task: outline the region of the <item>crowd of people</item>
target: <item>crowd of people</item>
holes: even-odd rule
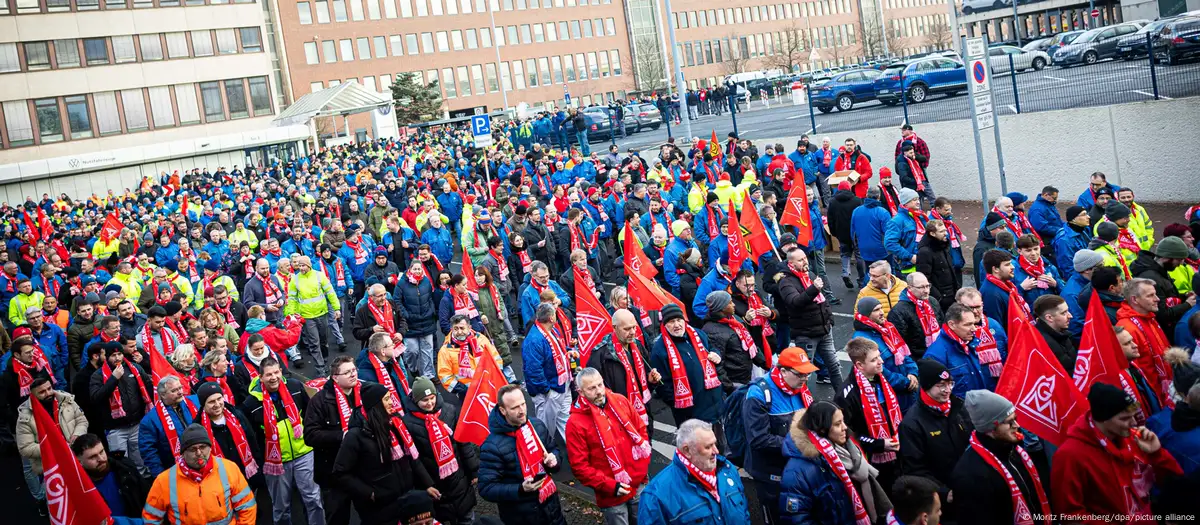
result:
[[[42,453],[47,433],[63,437],[118,524],[290,523],[295,512],[310,525],[362,524],[567,523],[553,474],[565,466],[593,495],[605,523],[982,524],[1102,523],[1103,514],[1170,523],[1188,521],[1200,472],[1199,308],[1196,303],[1200,206],[1159,231],[1133,193],[1095,172],[1073,206],[1060,213],[1058,188],[1046,185],[1032,200],[1017,191],[998,198],[970,242],[948,199],[935,195],[931,147],[906,124],[891,155],[867,152],[853,139],[759,145],[733,135],[665,144],[656,152],[563,150],[552,114],[531,120],[531,137],[497,131],[496,146],[478,151],[464,129],[438,128],[414,136],[334,147],[268,166],[167,173],[108,195],[50,197],[0,207],[7,246],[0,253],[0,416],[24,467],[27,491],[45,515],[48,495]],[[1031,343],[1014,321],[1032,323],[1062,375],[1081,378],[1096,337],[1115,337],[1121,382],[1087,384],[1084,411],[1060,440],[1021,429],[1022,411],[996,389],[1010,357]],[[834,240],[846,297],[855,296],[850,339],[834,340]],[[666,430],[675,442],[668,466],[652,473],[653,436]],[[495,516],[477,514],[477,497],[495,505]],[[58,428],[37,428],[43,408]]]

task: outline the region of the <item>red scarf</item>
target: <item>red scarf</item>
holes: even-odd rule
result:
[[[218,383],[228,403],[232,403],[234,399],[233,393],[228,384],[228,382],[225,376],[215,377],[217,376],[208,376],[203,379],[204,382],[214,382]]]
[[[353,242],[347,239],[343,243],[352,249],[354,255],[355,265],[361,265],[366,264],[368,257],[367,249],[361,245],[361,241]]]
[[[775,332],[768,318],[756,315],[749,323],[752,326],[761,327],[761,336],[764,355],[769,367],[772,362],[772,352],[769,339]],[[765,306],[763,302],[755,291],[745,296],[748,308],[755,310],[761,309]]]
[[[1153,314],[1138,314],[1130,308],[1125,308],[1131,312],[1128,318],[1146,338],[1149,346],[1147,350],[1151,357],[1156,372],[1161,382],[1157,387],[1161,397],[1167,405],[1174,405],[1173,401],[1168,394],[1173,380],[1173,369],[1165,362],[1164,355],[1170,345],[1166,336]]]
[[[162,425],[170,448],[175,459],[176,463],[182,463],[181,454],[181,447],[179,439],[180,431],[175,425],[174,419],[170,417],[164,404],[161,398],[154,403],[156,415]],[[197,410],[185,396],[181,401],[180,406],[180,410],[189,410],[194,420]]]
[[[948,399],[945,403],[940,403],[935,400],[923,389],[920,390],[920,401],[927,406],[936,410],[945,417],[948,417],[951,409],[951,401]]]
[[[590,239],[586,238],[577,223],[568,223],[570,238],[570,244],[572,252],[578,249],[596,250],[597,245],[597,235],[600,230],[594,230]]]
[[[1018,224],[1021,226],[1022,234],[1026,234],[1034,236],[1039,242],[1039,247],[1045,248],[1045,245],[1040,236],[1032,226],[1028,218],[1025,213],[1018,211],[1014,212],[1017,217]]]
[[[184,477],[198,484],[202,483],[203,479],[210,473],[214,465],[213,456],[210,455],[208,461],[198,470],[191,469],[184,461],[177,462],[176,466],[179,472],[184,475]]]
[[[11,360],[12,367],[18,378],[18,383],[21,397],[24,398],[30,395],[34,375],[30,372],[41,370],[53,376],[49,367],[39,362],[35,357],[34,361],[32,365],[26,365],[19,360],[15,358]]]
[[[237,418],[228,408],[224,408],[224,422],[232,438],[239,458],[245,469],[245,476],[249,478],[255,476],[258,471],[258,465],[252,454],[245,430],[241,425]],[[218,442],[213,438],[212,423],[206,412],[201,412],[199,423],[207,430],[210,441],[214,443]],[[214,456],[224,458],[227,454],[218,446],[214,446],[212,451]]]
[[[376,306],[373,300],[368,299],[367,304],[369,310],[377,324],[382,327],[387,334],[394,337],[395,333],[394,318],[394,313],[390,302],[387,300],[382,308]]]
[[[335,278],[334,282],[335,286],[340,287],[346,286],[346,280],[344,264],[340,258],[334,257],[333,262],[332,263],[328,263],[322,259],[320,260],[319,267],[321,273],[325,274],[328,279],[329,273],[326,269],[326,264],[331,264],[333,267]]]
[[[616,481],[626,485],[633,486],[633,481],[622,463],[614,433],[614,422],[627,434],[633,446],[631,453],[634,460],[649,458],[651,454],[651,447],[649,441],[636,428],[631,421],[624,419],[618,411],[614,409],[611,402],[605,404],[603,408],[597,406],[584,396],[579,396],[576,406],[588,409],[593,422],[597,429],[599,441]],[[606,390],[606,396],[612,392]]]
[[[533,261],[528,252],[528,249],[521,249],[515,253],[517,253],[522,266],[523,273],[530,273]]]
[[[171,333],[164,325],[164,329],[160,329],[159,334],[163,344],[163,350],[161,354],[168,359],[172,359],[174,354],[175,346],[175,340],[171,337]],[[143,328],[144,348],[148,354],[156,350],[156,346],[154,342],[150,327],[147,322]]]
[[[595,291],[596,289],[595,283],[589,270],[581,270],[573,264],[572,267],[573,275],[576,281],[582,282],[587,288],[589,290]]]
[[[508,281],[509,272],[507,262],[502,252],[497,252],[493,250],[489,250],[489,254],[497,261],[498,275],[494,277],[500,281]],[[466,276],[469,278],[474,278],[474,276]]]
[[[881,200],[885,207],[886,207],[890,214],[894,215],[900,207],[896,202],[897,196],[895,199],[892,195],[894,189],[890,184],[886,185],[881,182],[880,185]]]
[[[693,393],[681,355],[672,337],[666,328],[666,323],[662,323],[661,333],[671,369],[671,375],[674,386],[674,407],[679,409],[692,407],[694,403]],[[721,386],[714,364],[708,359],[708,353],[702,343],[695,329],[685,324],[686,334],[692,345],[702,370],[704,379],[704,389],[708,390]]]
[[[1026,257],[1022,256],[1018,258],[1018,262],[1021,269],[1035,279],[1046,273],[1044,261],[1040,256],[1036,263],[1029,262]]]
[[[337,404],[340,427],[344,435],[349,430],[349,421],[352,414],[353,408],[357,408],[361,409],[361,382],[357,382],[353,388],[353,393],[356,404],[355,407],[351,407],[347,397],[337,385],[333,385],[333,389],[335,393],[335,399]]]
[[[1029,507],[1011,472],[998,459],[994,454],[980,443],[977,437],[977,432],[972,432],[969,442],[972,449],[990,466],[1004,478],[1009,489],[1012,502],[1014,521],[1015,525],[1031,525],[1035,523]],[[1014,449],[1021,457],[1025,468],[1032,480],[1039,499],[1039,510],[1045,525],[1050,525],[1052,513],[1049,501],[1044,490],[1037,470],[1031,459],[1022,447],[1018,445]]]
[[[651,395],[648,385],[648,381],[644,361],[636,343],[632,342],[628,345],[629,353],[633,355],[632,364],[626,353],[622,343],[613,338],[612,343],[616,355],[625,372],[626,380],[626,395],[631,402],[635,410],[644,422],[648,422],[648,416],[645,404],[649,401]]]
[[[546,453],[546,449],[530,422],[526,422],[514,432],[507,434],[516,440],[516,449],[523,480],[532,480],[539,474],[544,473],[543,462]],[[552,495],[556,493],[557,489],[552,477],[546,476],[538,494],[539,503],[543,503]]]
[[[916,182],[916,187],[917,191],[924,191],[925,187],[925,176],[922,169],[919,164],[915,159],[905,156],[910,172],[913,176]]]
[[[720,234],[718,222],[718,216],[719,212],[713,209],[713,207],[709,206],[707,216],[707,229],[710,239],[714,240],[718,238]]]
[[[809,430],[807,434],[811,443],[817,448],[821,455],[830,466],[842,484],[845,491],[852,501],[854,513],[855,525],[870,525],[870,520],[858,491],[848,474],[845,466],[836,452],[831,442]],[[848,439],[846,446],[858,446],[852,439]]]
[[[223,309],[218,303],[214,302],[214,307],[219,313],[224,314],[226,323],[233,326],[235,329],[240,328],[240,324],[237,322],[236,318],[232,313],[232,298],[229,302]]]
[[[389,431],[390,447],[390,455],[392,460],[398,460],[402,458],[406,451],[413,460],[417,459],[419,454],[414,441],[406,426],[403,423],[398,415],[392,415],[389,419],[390,427],[394,432]],[[397,440],[397,433],[401,439]],[[395,403],[399,404],[398,399]]]
[[[280,299],[280,290],[275,287],[271,276],[264,278],[256,275],[262,284],[265,299],[268,304],[273,304]]]
[[[454,313],[460,315],[464,315],[471,319],[479,318],[479,313],[472,296],[472,292],[459,293],[455,287],[450,287],[450,294],[453,300]]]
[[[110,396],[109,401],[110,414],[113,419],[125,417],[126,413],[124,409],[119,388],[115,388]],[[135,381],[138,386],[144,403],[148,405],[151,403],[151,398],[147,391],[143,382],[135,366],[125,363],[124,367],[126,371]],[[106,359],[101,369],[102,379],[106,383],[112,374],[112,370]]]
[[[256,263],[256,259],[250,254],[242,255],[243,259],[244,273],[247,275],[254,275],[254,268]]]
[[[773,383],[784,393],[788,395],[801,395],[805,407],[811,406],[814,401],[814,398],[806,384],[808,383],[802,383],[800,387],[794,389],[787,384],[782,375],[782,369],[778,367],[774,367],[770,373],[770,377]]]
[[[702,471],[677,450],[674,457],[682,464],[689,475],[698,482],[705,491],[718,503],[720,502],[720,496],[717,484],[717,473],[715,469],[711,472],[707,471]]]
[[[1107,456],[1114,458],[1117,462],[1132,466],[1133,477],[1129,479],[1114,480],[1119,484],[1127,506],[1124,510],[1125,516],[1150,516],[1150,509],[1149,503],[1150,493],[1155,484],[1155,472],[1139,448],[1135,446],[1134,441],[1137,430],[1129,437],[1121,439],[1119,443],[1109,439],[1096,428],[1089,414],[1088,419],[1088,430],[1091,438],[1096,440],[1100,447],[1105,450]]]
[[[667,233],[668,239],[674,239],[674,234],[670,226],[669,222],[666,218],[665,214],[665,210],[659,212],[664,214],[664,227]],[[654,228],[658,222],[654,212],[650,211],[647,211],[648,216],[649,214],[650,224],[649,233],[653,234]]]
[[[788,270],[799,279],[801,285],[806,289],[811,286],[813,286],[811,279],[807,272],[798,272],[789,265]],[[820,304],[825,302],[824,294],[819,290],[814,299],[814,303]]]
[[[987,275],[986,280],[1007,293],[1011,297],[1015,297],[1017,302],[1024,312],[1025,319],[1032,321],[1033,319],[1028,303],[1027,303],[1011,280],[1008,281],[1002,280],[992,275]],[[1013,312],[1009,312],[1010,319],[1013,315]]]
[[[900,210],[905,212],[913,220],[915,227],[915,242],[919,243],[925,234],[925,222],[928,220],[924,213],[919,209],[915,211],[901,205]]]
[[[567,353],[567,345],[558,334],[556,330],[547,331],[540,323],[534,323],[551,348],[553,361],[556,369],[558,385],[566,385],[570,380],[570,370],[569,359]]]
[[[742,346],[745,351],[747,351],[752,360],[758,355],[758,349],[751,335],[744,325],[732,316],[721,319],[717,322],[727,326],[733,330]]]
[[[473,377],[473,371],[474,367],[471,361],[471,357],[480,358],[480,346],[474,332],[462,341],[457,340],[452,337],[450,338],[451,344],[457,347],[459,355],[459,367],[457,375],[460,378],[468,379]]]
[[[277,416],[271,396],[264,386],[260,384],[262,391],[262,408],[264,416],[264,426],[266,445],[265,458],[263,472],[269,476],[278,476],[284,474],[279,430],[277,424]],[[292,437],[297,438],[303,436],[303,421],[291,394],[288,390],[286,380],[280,382],[277,392],[284,409],[286,417],[293,432]]]
[[[441,410],[432,413],[414,412],[413,415],[424,421],[425,427],[430,445],[435,457],[438,467],[438,479],[445,480],[460,468],[454,452],[454,447],[451,439],[452,431],[447,424],[440,419]]]
[[[990,329],[990,321],[988,317],[984,316],[981,321],[982,323],[976,330],[975,336],[979,341],[976,348],[976,352],[981,364],[988,366],[994,378],[999,378],[1002,370],[1003,365],[997,342]],[[968,348],[965,343],[963,348]]]
[[[917,300],[912,294],[910,289],[906,289],[905,293],[910,301],[913,303],[920,322],[925,339],[926,347],[931,346],[938,336],[940,329],[936,314],[929,300]]]
[[[397,363],[394,359],[384,363],[374,352],[368,352],[368,359],[374,370],[382,385],[388,388],[398,399],[409,394],[411,389],[404,373],[398,368]],[[394,371],[401,384],[403,391],[399,391],[393,381],[389,371]]]
[[[895,393],[889,384],[880,377],[879,386],[883,393],[887,412],[887,420],[884,416],[883,410],[876,396],[874,386],[856,366],[854,370],[855,380],[860,390],[860,399],[862,403],[870,437],[878,439],[899,439],[898,431],[902,416]],[[884,463],[896,460],[896,453],[889,451],[872,454],[870,463]]]
[[[1140,252],[1141,248],[1131,231],[1127,228],[1119,228],[1118,237],[1118,245],[1120,249],[1128,250],[1136,254],[1136,253]]]
[[[895,365],[900,367],[903,363],[905,358],[912,354],[907,344],[893,323],[885,320],[882,325],[876,323],[866,316],[856,312],[853,319],[875,330],[881,337],[883,341],[893,355]]]
[[[942,220],[948,231],[948,237],[951,247],[955,248],[959,248],[961,242],[965,242],[966,238],[956,223],[949,219],[943,217],[940,213],[935,210],[931,210],[929,213],[932,218]]]

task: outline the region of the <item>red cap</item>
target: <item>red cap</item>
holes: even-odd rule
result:
[[[718,177],[719,182],[720,181],[729,181],[730,177],[728,173],[726,172],[722,172]]]
[[[778,359],[778,366],[785,368],[789,368],[803,374],[814,372],[819,369],[809,359],[805,350],[798,347],[791,347],[783,349]]]
[[[838,184],[837,189],[840,190],[850,190],[851,188],[851,184],[847,181],[844,180]]]
[[[892,176],[892,171],[887,167],[882,167],[879,172],[880,178],[887,178]]]
[[[593,196],[599,192],[597,191],[599,191],[597,187],[593,186],[588,189],[586,194],[589,199]]]
[[[21,326],[14,329],[13,335],[13,339],[18,339],[22,337],[28,337],[32,338],[32,334],[31,329],[27,326]]]

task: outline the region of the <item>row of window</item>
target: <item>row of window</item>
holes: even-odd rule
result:
[[[949,31],[947,20],[947,15],[943,14],[928,15],[898,19],[894,18],[887,20],[892,34],[898,37],[910,37],[927,35],[935,25],[939,25],[946,26],[946,30]]]
[[[427,70],[422,78],[427,86],[434,81],[439,82],[445,99],[497,93],[502,89],[508,91],[581,81],[623,76],[623,70],[619,49],[592,52],[500,62],[498,69],[495,63],[478,64]],[[392,84],[392,75],[387,74],[378,76],[364,76],[360,81],[363,86],[374,91],[389,92]],[[314,92],[341,84],[341,80],[332,80],[326,85],[321,81],[310,83],[310,89]]]
[[[317,0],[297,2],[297,7],[300,24],[340,22],[387,19],[450,15],[480,13],[503,11],[520,11],[528,9],[543,9],[581,6],[611,4],[613,0],[443,0],[380,0]]]
[[[0,15],[49,13],[75,11],[138,9],[165,7],[196,6],[238,3],[254,3],[256,0],[0,0]]]
[[[101,66],[105,65],[233,54],[262,52],[263,48],[260,27],[147,34],[15,43],[0,43],[0,73]]]
[[[678,29],[718,26],[756,22],[818,17],[822,16],[855,13],[855,3],[850,0],[825,0],[811,1],[801,3],[792,3],[691,11],[672,13],[672,25]],[[887,8],[896,8],[917,7],[944,3],[945,0],[887,0]]]
[[[490,28],[415,33],[347,39],[321,41],[319,48],[317,42],[303,42],[306,64],[347,62],[357,60],[381,59],[390,56],[399,57],[405,54],[412,55],[467,50],[492,47],[493,34]],[[495,28],[494,39],[497,46],[550,42],[561,40],[587,38],[616,35],[615,19],[611,18],[538,24],[499,26]]]
[[[821,48],[841,47],[857,43],[854,24],[840,25],[814,28],[810,31],[798,30],[754,34],[740,37],[731,42],[729,38],[706,41],[696,41],[680,43],[682,60],[685,67],[719,63],[733,59],[745,59],[791,53],[811,47]]]
[[[886,0],[884,4],[886,8],[891,9],[901,8],[920,7],[931,5],[938,5],[945,4],[946,0]]]
[[[269,115],[273,114],[270,87],[266,76],[206,82],[169,85],[41,99],[8,101],[2,103],[2,145],[9,148],[121,134]]]

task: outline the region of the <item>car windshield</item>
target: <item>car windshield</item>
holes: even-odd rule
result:
[[[906,66],[906,64],[895,64],[889,66],[883,70],[883,76],[895,75],[899,75]]]
[[[1048,39],[1043,38],[1028,43],[1024,45],[1022,49],[1026,51],[1030,51],[1039,49],[1042,45],[1046,43]]]
[[[1101,33],[1103,28],[1099,28],[1086,32],[1079,36],[1070,43],[1086,43],[1094,41],[1098,39]]]

